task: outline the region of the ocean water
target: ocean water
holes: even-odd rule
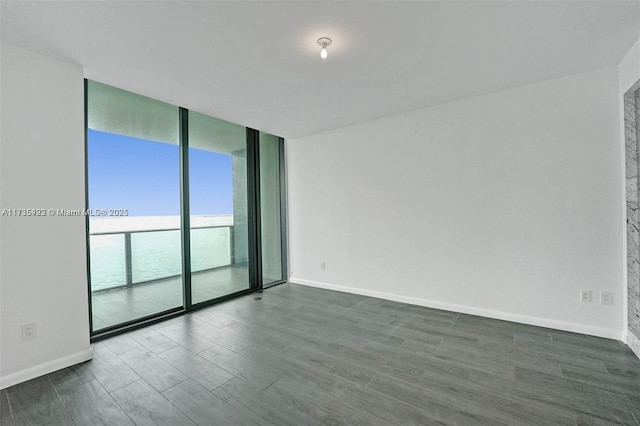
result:
[[[90,218],[90,240],[91,284],[93,291],[101,290],[126,284],[126,267],[125,234],[129,233],[131,244],[131,260],[132,282],[137,283],[179,275],[181,271],[181,255],[180,220],[179,216],[140,216],[116,218]],[[218,215],[214,216],[191,216],[191,268],[193,272],[224,266],[231,264],[231,251],[233,219],[232,215]]]

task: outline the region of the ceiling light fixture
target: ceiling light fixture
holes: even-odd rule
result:
[[[330,38],[326,37],[322,37],[317,40],[317,43],[322,47],[320,55],[323,59],[327,58],[328,54],[327,51],[327,47],[332,44],[332,40]]]

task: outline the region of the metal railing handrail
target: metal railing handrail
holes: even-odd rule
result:
[[[141,284],[145,282],[134,283],[133,280],[132,257],[131,240],[131,235],[137,233],[159,232],[170,231],[178,231],[182,228],[170,228],[166,229],[135,230],[121,231],[116,231],[89,233],[90,236],[112,235],[123,234],[124,238],[125,262],[126,279],[124,285],[108,287],[104,289],[99,289],[102,291],[114,288],[127,287],[131,287],[136,284]],[[233,264],[234,229],[234,225],[213,225],[209,226],[203,226],[191,227],[190,230],[200,229],[228,228],[231,235],[231,241],[230,254]],[[150,281],[156,281],[156,279]]]
[[[119,231],[97,232],[90,232],[89,234],[90,236],[97,235],[112,235],[130,233],[160,232],[163,231],[178,231],[182,228],[159,228],[161,229],[135,230],[123,230]],[[235,225],[212,225],[210,226],[203,226],[191,227],[190,229],[199,229],[222,228],[227,228],[225,227],[231,228]]]

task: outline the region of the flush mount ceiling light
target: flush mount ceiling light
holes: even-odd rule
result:
[[[317,40],[317,43],[322,47],[320,55],[322,59],[327,58],[328,54],[327,51],[327,47],[332,44],[332,40],[330,38],[326,37],[322,37]]]

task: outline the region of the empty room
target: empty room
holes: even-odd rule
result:
[[[640,425],[640,26],[640,0],[463,1],[0,1],[0,425]]]

